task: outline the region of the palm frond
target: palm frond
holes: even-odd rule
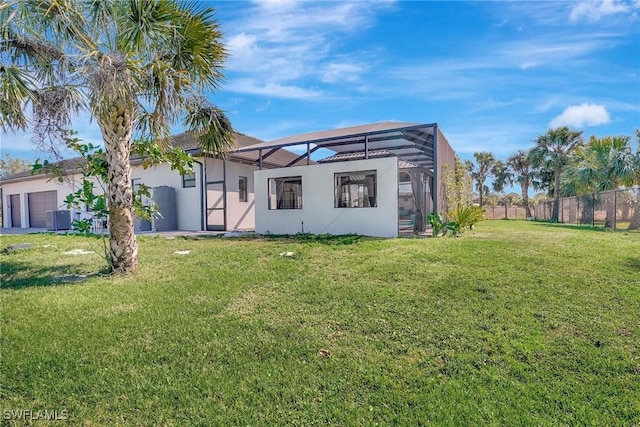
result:
[[[221,109],[213,105],[205,99],[200,97],[195,97],[189,100],[187,107],[187,113],[183,124],[188,128],[188,132],[196,138],[203,152],[211,156],[223,156],[227,151],[235,146],[234,131],[230,121]]]
[[[35,95],[32,89],[34,85],[33,80],[27,72],[13,65],[0,65],[0,129],[4,132],[9,131],[24,130],[28,123],[27,118],[24,113],[24,109],[27,102],[35,99]]]

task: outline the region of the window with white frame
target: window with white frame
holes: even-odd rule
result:
[[[270,178],[268,181],[269,209],[302,209],[302,180],[301,176],[294,176],[296,177],[274,178]]]
[[[240,176],[239,179],[239,202],[247,202],[248,200],[247,187],[247,177]]]
[[[185,188],[189,188],[196,187],[196,180],[195,173],[185,173],[182,177],[182,187]]]
[[[334,174],[335,180],[335,199],[334,208],[356,208],[377,207],[377,174],[375,170],[359,171]]]
[[[138,191],[142,182],[141,178],[133,178],[131,181],[132,189],[134,192]]]

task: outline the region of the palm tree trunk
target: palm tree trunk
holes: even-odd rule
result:
[[[132,273],[137,267],[137,244],[135,236],[132,209],[132,187],[130,177],[130,153],[133,124],[132,112],[121,106],[113,106],[100,123],[99,122],[105,143],[108,166],[109,237],[110,243],[110,266],[113,273],[121,274]]]
[[[614,229],[615,227],[615,219],[616,215],[615,206],[612,200],[607,200],[609,194],[605,194],[606,217],[605,218],[605,228],[609,228]]]
[[[580,224],[589,224],[589,225],[593,224],[594,218],[594,199],[592,195],[586,195],[578,197],[581,202],[582,212],[580,220]]]
[[[525,219],[531,218],[532,217],[528,193],[528,185],[527,185],[523,183],[521,185],[521,190],[523,203],[525,208],[526,217]]]
[[[631,217],[631,221],[628,227],[628,230],[640,230],[640,190],[636,190],[635,202],[633,202],[633,213]],[[633,189],[629,191],[634,191]]]
[[[560,195],[559,191],[560,187],[560,170],[556,170],[554,173],[554,192],[553,209],[551,219],[552,222],[558,222],[559,214],[559,199]]]

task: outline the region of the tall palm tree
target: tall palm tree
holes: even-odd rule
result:
[[[493,190],[497,192],[503,192],[506,186],[512,184],[513,180],[513,175],[509,169],[508,164],[501,160],[496,160],[493,164],[491,170],[491,174],[494,178],[492,184]]]
[[[531,209],[529,199],[529,188],[532,183],[534,173],[529,160],[529,153],[524,150],[519,150],[508,157],[507,162],[508,165],[514,174],[514,181],[520,184],[521,190],[521,196],[524,207],[525,208],[526,218],[532,217]]]
[[[492,186],[494,190],[499,193],[503,193],[506,186],[511,184],[513,181],[513,176],[507,165],[504,161],[500,160],[496,160],[493,164],[491,170],[491,174],[493,175],[493,179]],[[505,216],[504,218],[507,219],[509,201],[505,199],[504,194],[500,198],[500,200],[503,204],[504,208]]]
[[[53,147],[68,138],[73,114],[81,110],[87,111],[101,129],[108,163],[108,183],[110,262],[113,273],[133,272],[137,266],[137,247],[133,224],[129,158],[133,134],[147,136],[159,142],[168,140],[170,124],[183,116],[185,126],[199,141],[203,149],[210,153],[222,153],[232,145],[232,127],[224,113],[199,95],[204,89],[216,89],[222,78],[221,70],[226,54],[212,9],[176,0],[87,1],[83,0],[9,0],[0,5],[0,127],[2,131],[32,128],[35,138],[49,141]],[[33,114],[24,113],[28,103],[33,107]]]
[[[474,156],[476,163],[469,161],[466,162],[466,166],[472,177],[476,182],[476,188],[479,193],[479,202],[480,206],[483,206],[483,195],[488,193],[488,187],[484,184],[491,173],[491,169],[495,161],[493,154],[489,152],[474,152]]]
[[[574,155],[574,161],[567,169],[564,184],[571,189],[578,195],[586,195],[616,189],[622,186],[633,186],[637,171],[635,165],[636,159],[630,144],[630,136],[621,136],[597,138],[592,136],[587,144],[576,149]],[[613,227],[615,212],[613,204],[608,204],[606,211],[605,227]]]
[[[520,196],[516,193],[515,192],[511,192],[507,194],[505,194],[501,199],[502,204],[503,202],[504,208],[504,215],[505,213],[504,219],[508,219],[508,208],[511,206],[517,205],[520,201],[521,200]]]
[[[572,152],[583,143],[582,136],[582,131],[574,131],[565,126],[549,130],[544,134],[537,137],[535,141],[535,146],[529,151],[529,159],[532,165],[536,168],[552,172],[553,180],[553,193],[554,199],[551,220],[557,222],[558,218],[561,176],[563,171],[567,165]]]

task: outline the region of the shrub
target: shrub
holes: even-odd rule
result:
[[[454,222],[458,223],[460,227],[460,231],[473,228],[474,224],[484,220],[485,210],[478,206],[463,206],[459,203],[457,207],[451,210],[447,214],[448,218]]]
[[[428,223],[432,226],[433,230],[433,237],[438,237],[441,231],[443,236],[449,232],[454,236],[458,234],[460,230],[460,224],[455,221],[446,222],[448,223],[443,222],[442,216],[435,212],[428,215],[427,219]]]

